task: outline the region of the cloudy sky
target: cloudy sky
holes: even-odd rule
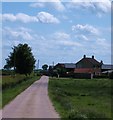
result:
[[[81,59],[85,53],[89,57],[93,55],[98,61],[103,60],[104,63],[111,63],[111,30],[110,32],[111,26],[111,3],[109,0],[105,0],[105,2],[72,2],[61,2],[57,0],[57,2],[36,2],[38,3],[32,2],[2,2],[2,14],[0,14],[0,19],[2,16],[2,46],[3,50],[2,61],[4,67],[5,60],[11,51],[11,47],[20,43],[27,43],[31,47],[36,60],[40,59],[40,67],[47,62],[50,66],[54,60],[55,64],[59,62],[69,62],[74,63]]]

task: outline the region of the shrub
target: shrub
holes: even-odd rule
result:
[[[107,74],[104,74],[100,75],[94,75],[94,78],[108,78],[108,75]]]
[[[94,118],[100,118],[98,119],[103,118],[108,118],[104,115],[106,114],[98,113],[97,111],[90,109],[86,108],[88,109],[82,109],[78,111],[76,111],[73,109],[68,112],[67,118],[69,118],[71,120],[71,119],[75,119],[76,118],[78,120],[78,119],[81,120],[94,120]]]
[[[1,74],[4,76],[11,75],[15,74],[14,73],[14,71],[12,70],[2,70]]]
[[[112,79],[113,79],[113,73],[112,71],[109,75],[109,78]]]
[[[70,110],[68,113],[68,114],[67,118],[71,120],[76,119],[74,118],[81,120],[85,120],[83,119],[87,118],[87,116],[83,114],[78,111],[76,111],[73,109],[74,110]]]

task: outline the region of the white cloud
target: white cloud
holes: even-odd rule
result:
[[[84,40],[88,41],[88,39],[85,35],[81,35],[81,38],[85,39]]]
[[[30,7],[38,8],[42,8],[45,7],[45,3],[43,2],[36,2],[38,3],[34,3],[30,4]]]
[[[58,40],[65,40],[70,39],[70,35],[66,33],[62,32],[57,32],[53,34],[54,38],[56,38]]]
[[[19,42],[23,43],[27,42],[30,45],[35,49],[36,49],[38,45],[38,49],[41,53],[45,54],[44,53],[48,51],[48,53],[50,52],[51,54],[51,51],[55,50],[55,52],[60,51],[58,50],[60,46],[62,50],[62,47],[73,47],[77,46],[75,47],[80,47],[81,45],[81,44],[75,41],[71,40],[71,36],[68,34],[64,32],[58,32],[51,34],[53,35],[45,36],[39,35],[35,33],[31,30],[27,28],[22,27],[16,28],[12,28],[14,29],[6,27],[4,28],[3,29],[3,39],[5,40],[4,42],[6,47],[6,41],[9,41],[11,44],[10,44],[7,42],[8,43],[7,46],[12,46],[10,45],[12,44],[16,45],[20,43]],[[8,36],[8,40],[7,39]]]
[[[34,16],[30,16],[23,13],[19,13],[16,15],[16,19],[20,21],[25,23],[32,22],[38,22],[38,19]]]
[[[76,38],[80,40],[90,41],[89,40],[85,35],[79,34],[81,35],[75,35],[75,39]]]
[[[64,11],[65,9],[65,5],[64,7],[63,2],[62,4],[60,0],[57,0],[54,2],[49,3],[57,10],[60,11]]]
[[[90,12],[98,14],[96,15],[100,17],[104,14],[102,13],[107,13],[111,11],[111,1],[109,0],[100,0],[102,1],[98,0],[97,1],[93,0],[95,1],[85,0],[80,0],[82,1],[78,0],[72,0],[68,3],[67,3],[66,7],[70,9],[79,9],[85,11],[83,10],[88,10],[86,11]]]
[[[66,41],[61,41],[61,42],[64,46],[67,45],[65,46],[77,47],[81,47],[83,45],[79,43],[74,41],[68,41],[64,40]]]
[[[28,28],[22,27],[20,26],[18,29],[18,30],[28,32],[32,32],[32,30]]]
[[[76,24],[78,25],[73,25],[72,27],[72,31],[76,31],[75,32],[88,34],[99,35],[100,33],[98,29],[92,26],[87,24],[86,25]]]
[[[55,17],[51,14],[46,12],[39,12],[37,16],[30,16],[28,15],[23,13],[19,13],[15,15],[13,14],[3,14],[2,16],[2,20],[7,21],[12,21],[10,22],[19,21],[24,23],[35,22],[50,23],[60,23],[60,21]]]
[[[105,49],[110,49],[110,44],[109,41],[108,43],[106,39],[102,38],[99,38],[96,40],[96,44]]]
[[[37,18],[38,18],[40,22],[45,23],[60,23],[60,21],[55,17],[51,14],[46,12],[40,12],[39,14],[38,12]]]
[[[28,30],[24,28],[15,29],[7,28],[7,27],[3,29],[3,36],[7,37],[7,36],[11,36],[7,38],[11,39],[9,40],[13,39],[12,40],[14,39],[15,40],[33,40],[33,38],[29,32],[25,30]]]
[[[57,43],[57,44],[65,46],[67,46],[71,47],[69,46],[73,47],[77,46],[75,47],[79,46],[83,46],[82,45],[74,40],[74,42],[72,39],[70,35],[71,34],[68,34],[64,32],[57,32],[53,34],[53,38]]]
[[[20,21],[24,23],[33,22],[38,22],[38,19],[34,16],[30,16],[26,14],[22,13],[19,13],[15,15],[13,14],[3,14],[2,17],[3,20],[14,22],[15,21]]]
[[[109,59],[110,61],[111,57],[111,45],[110,41],[109,41],[104,38],[97,38],[94,43],[94,44],[90,46],[92,46],[91,50],[92,49],[96,55],[100,56],[100,55],[102,56],[100,57],[105,56],[105,59],[107,56],[107,61]],[[108,58],[108,56],[109,56],[109,57]],[[101,59],[102,59],[103,58],[101,58]]]
[[[40,7],[41,8],[45,7],[48,3],[49,5],[50,6],[57,10],[57,11],[61,11],[61,12],[65,10],[65,6],[63,4],[60,0],[54,0],[56,1],[52,0],[49,0],[49,3],[48,0],[43,0],[39,2],[38,1],[35,3],[30,4],[31,7],[38,8]],[[47,3],[47,4],[46,5],[46,3]]]
[[[16,16],[15,16],[12,14],[3,14],[2,17],[3,20],[8,20],[14,22],[12,21],[16,21]]]
[[[111,9],[111,2],[109,0],[105,2],[98,2],[97,4],[93,4],[95,5],[95,9],[96,8],[100,11],[104,12],[105,13],[109,12]]]

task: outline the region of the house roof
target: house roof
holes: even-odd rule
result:
[[[105,64],[103,64],[102,67],[102,69],[110,70],[111,68],[113,71],[113,65]]]
[[[89,62],[94,65],[100,65],[102,64],[95,59],[93,58],[82,58],[81,60],[76,63],[77,64],[82,61]]]
[[[59,63],[56,65],[60,65],[65,67],[66,68],[76,68],[76,65],[73,63]]]
[[[101,72],[103,73],[112,73],[113,71],[113,70],[108,70],[106,71]]]
[[[76,65],[73,63],[66,63],[64,64],[65,68],[76,68]]]

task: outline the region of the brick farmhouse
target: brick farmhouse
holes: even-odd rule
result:
[[[84,55],[83,58],[76,63],[59,63],[53,67],[56,67],[54,68],[60,67],[65,68],[67,72],[80,73],[85,73],[83,74],[88,73],[86,74],[101,75],[102,73],[103,72],[108,72],[108,70],[111,71],[113,71],[113,65],[102,64],[104,63],[101,61],[100,62],[95,59],[93,55],[90,59],[90,57],[86,57],[86,55]]]

